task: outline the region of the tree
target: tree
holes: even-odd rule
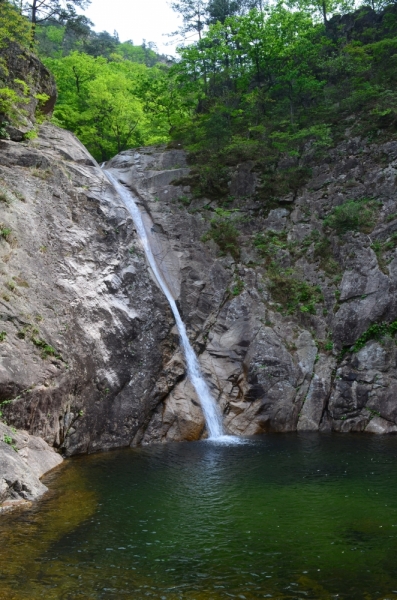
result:
[[[131,40],[122,43],[118,46],[116,50],[117,54],[119,54],[125,59],[143,64],[149,67],[154,66],[158,61],[158,56],[156,52],[156,45],[152,42],[148,42],[147,45],[144,39],[143,43],[139,46],[135,46]]]
[[[103,57],[95,57],[79,52],[73,52],[64,58],[44,58],[44,63],[54,73],[59,93],[58,100],[54,113],[54,121],[59,125],[73,131],[99,161],[106,160],[125,149],[142,145],[168,142],[170,130],[186,118],[188,111],[183,105],[177,86],[168,77],[168,69],[164,64],[151,67],[124,59],[121,55],[113,54],[110,61]]]
[[[16,7],[8,2],[8,0],[0,0],[0,48],[8,46],[12,42],[16,42],[23,47],[29,47],[30,38],[29,33],[29,25],[24,17],[22,17]]]
[[[300,10],[308,11],[310,14],[314,14],[322,19],[324,25],[327,25],[329,17],[337,13],[346,13],[354,9],[354,0],[289,0],[288,5],[293,8],[297,8]]]
[[[92,56],[98,57],[101,56],[109,58],[112,53],[115,52],[117,47],[119,43],[119,39],[116,31],[113,35],[105,31],[99,33],[91,32],[89,37],[85,40],[83,48],[86,53]]]
[[[38,47],[38,52],[40,56],[53,57],[58,57],[65,56],[74,50],[82,50],[92,35],[91,27],[92,23],[88,18],[83,15],[76,15],[76,18],[70,18],[64,26],[61,22],[56,22],[50,21],[39,24],[36,28],[36,39]]]
[[[70,0],[64,4],[61,0],[27,0],[22,5],[22,13],[29,17],[31,24],[31,31],[32,45],[33,45],[36,33],[36,27],[38,23],[50,22],[51,21],[55,22],[66,23],[70,20],[78,20],[78,16],[76,12],[76,8],[86,9],[92,0]]]
[[[207,6],[207,0],[178,0],[180,1],[170,3],[173,10],[181,15],[183,22],[183,26],[177,31],[169,35],[180,35],[185,39],[189,33],[196,33],[201,40],[203,30],[204,30],[208,15]]]
[[[211,24],[212,23],[218,23],[216,22],[224,23],[227,18],[234,15],[238,13],[240,8],[241,8],[240,4],[242,4],[237,0],[210,0],[207,8],[208,16],[207,22]]]

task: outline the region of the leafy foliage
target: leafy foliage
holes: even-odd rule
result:
[[[380,268],[389,276],[389,273],[387,267],[393,256],[389,254],[388,258],[384,255],[393,251],[397,246],[397,232],[395,232],[384,241],[378,240],[374,240],[371,246],[372,250],[375,252],[378,262]]]
[[[316,304],[322,302],[324,298],[320,287],[311,284],[303,279],[295,272],[293,268],[284,268],[280,267],[278,259],[278,252],[285,250],[292,254],[304,252],[307,247],[307,243],[302,243],[300,248],[293,242],[288,242],[286,231],[277,232],[269,230],[264,233],[259,233],[255,235],[253,242],[259,253],[265,260],[265,264],[268,268],[267,272],[267,276],[269,280],[269,288],[274,299],[277,302],[290,314],[298,311],[304,313],[316,314]],[[313,236],[309,236],[307,241],[309,245],[317,242],[319,238],[318,234]]]
[[[236,261],[240,255],[240,250],[238,242],[239,234],[235,224],[235,217],[231,211],[221,209],[217,209],[215,217],[210,220],[210,228],[202,238],[202,241],[214,240],[219,247],[222,255],[229,253]]]
[[[364,347],[366,343],[372,339],[379,339],[385,336],[394,336],[397,332],[397,321],[393,321],[392,323],[376,323],[370,326],[356,341],[351,350],[354,352],[358,352],[362,348]]]
[[[348,352],[357,352],[363,348],[369,341],[374,340],[381,340],[382,338],[395,336],[397,332],[397,321],[392,321],[394,322],[388,323],[384,322],[372,324],[356,341],[353,346],[343,348],[339,357],[340,361]]]
[[[352,133],[372,138],[392,135],[397,129],[395,58],[397,54],[397,7],[391,1],[380,15],[369,7],[363,7],[350,16],[354,27],[347,27],[335,13],[344,13],[352,8],[350,1],[303,0],[287,3],[279,2],[262,9],[254,8],[247,13],[230,15],[210,25],[197,42],[179,49],[181,60],[170,69],[183,93],[183,101],[194,107],[193,124],[185,123],[173,129],[173,136],[191,151],[191,160],[200,176],[205,175],[210,184],[212,197],[222,198],[228,194],[228,174],[222,174],[222,185],[212,185],[217,175],[242,161],[253,160],[261,181],[258,196],[267,207],[288,193],[295,194],[308,177],[309,171],[299,160],[304,152],[319,155],[341,138],[349,126]],[[203,190],[207,193],[209,186],[204,182]],[[352,114],[356,114],[352,122],[347,122]]]
[[[371,232],[375,224],[376,210],[378,203],[371,199],[363,199],[361,200],[350,200],[334,208],[328,216],[324,220],[324,225],[333,228],[340,234],[346,233],[348,231],[361,231],[365,233]]]
[[[30,44],[30,27],[28,21],[18,12],[17,8],[6,0],[0,0],[0,48],[5,47],[11,42],[17,42],[21,47],[28,48]],[[0,66],[3,70],[5,67],[4,63],[0,63]]]
[[[187,111],[181,104],[179,93],[172,80],[167,78],[167,67],[160,64],[151,67],[114,56],[112,61],[102,57],[94,57],[78,52],[73,52],[66,57],[44,59],[45,63],[55,75],[59,91],[58,103],[54,112],[54,121],[61,126],[74,131],[95,157],[99,160],[106,160],[115,154],[130,147],[165,142],[169,141],[169,130],[183,120]]]
[[[266,259],[266,264],[269,265],[273,260],[278,251],[289,248],[287,240],[287,235],[285,231],[279,232],[269,230],[264,233],[259,233],[255,235],[253,242],[254,245],[257,249],[260,255]]]
[[[335,275],[340,272],[341,268],[337,261],[333,258],[332,253],[331,243],[329,239],[325,236],[321,236],[318,231],[313,231],[311,238],[314,242],[313,253],[313,258],[319,260],[319,265],[327,274],[331,275]]]
[[[152,42],[143,41],[141,45],[134,45],[131,39],[121,44],[117,32],[111,34],[105,31],[98,33],[91,28],[92,23],[80,14],[78,19],[54,22],[54,21],[38,25],[36,29],[36,42],[39,55],[43,58],[61,58],[75,52],[81,52],[94,57],[103,57],[109,60],[120,58],[152,67],[160,61],[167,63],[166,57],[157,55],[156,45]]]
[[[0,138],[8,138],[6,126],[10,124],[17,125],[23,120],[25,112],[23,106],[27,104],[30,91],[27,82],[20,79],[12,79],[12,74],[9,73],[8,67],[6,59],[0,56]],[[29,24],[25,18],[21,16],[15,7],[5,0],[0,0],[0,51],[7,48],[10,44],[14,44],[16,49],[19,47],[25,50],[29,48],[30,40],[30,29]]]
[[[61,357],[56,351],[53,347],[43,340],[43,339],[36,337],[33,335],[31,338],[31,340],[36,347],[40,348],[42,358],[44,359],[50,356],[55,357],[53,358],[61,359]]]
[[[305,313],[316,314],[316,304],[324,300],[321,288],[319,285],[314,286],[298,276],[292,269],[280,269],[274,261],[270,266],[268,273],[270,281],[269,288],[274,299],[277,302],[290,314],[298,311]]]
[[[0,225],[0,237],[1,237],[6,240],[8,239],[10,235],[12,230],[9,228],[2,225]]]

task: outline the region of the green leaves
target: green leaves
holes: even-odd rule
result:
[[[361,231],[365,233],[370,233],[376,222],[376,210],[380,204],[372,199],[362,199],[360,200],[349,200],[341,205],[334,208],[328,216],[324,220],[324,225],[334,229],[340,234],[346,233],[348,231]]]
[[[298,130],[280,131],[276,131],[271,134],[270,138],[277,149],[283,152],[287,152],[292,156],[298,156],[299,154],[298,150],[303,141],[307,142],[312,140],[314,147],[329,146],[332,140],[330,133],[330,127],[324,123],[320,125],[316,125],[306,128],[302,128]]]
[[[233,211],[230,211],[219,208],[216,211],[216,215],[210,222],[210,228],[202,238],[202,241],[214,240],[219,247],[222,255],[230,254],[236,261],[240,255],[240,249],[238,241],[239,233],[233,220]]]
[[[357,352],[364,347],[366,343],[372,339],[380,340],[383,337],[388,336],[393,337],[397,332],[397,321],[393,321],[392,323],[376,323],[372,325],[357,339],[355,343],[351,349],[352,352]]]
[[[279,303],[282,309],[286,310],[288,315],[298,311],[303,313],[316,314],[316,305],[324,301],[321,286],[315,286],[306,281],[291,269],[282,269],[275,262],[270,265],[267,274],[269,278],[269,288],[275,301]]]
[[[7,47],[10,42],[16,42],[25,48],[29,48],[30,42],[30,26],[28,21],[22,16],[21,16],[16,7],[5,0],[0,0],[0,47]],[[0,65],[0,71],[3,66],[4,65]]]
[[[58,125],[72,130],[98,160],[103,161],[128,148],[136,146],[168,142],[171,128],[182,123],[188,110],[181,106],[178,90],[168,76],[168,70],[161,65],[151,67],[120,58],[110,61],[103,57],[95,58],[84,53],[74,52],[61,59],[45,59],[45,63],[55,75],[59,91],[59,98],[54,114],[54,120]]]

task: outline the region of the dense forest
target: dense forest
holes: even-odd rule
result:
[[[383,2],[354,9],[348,2],[311,2],[300,0],[263,6],[240,1],[212,0],[208,2],[185,0],[172,6],[183,16],[182,33],[196,32],[198,41],[180,46],[176,61],[158,55],[154,43],[134,45],[132,41],[120,43],[117,34],[94,32],[89,21],[72,9],[69,15],[59,13],[34,24],[34,40],[30,21],[12,4],[1,0],[0,41],[15,40],[37,53],[56,78],[59,95],[53,118],[56,124],[74,131],[98,160],[104,160],[129,147],[172,141],[182,144],[189,150],[192,162],[196,164],[192,182],[200,193],[221,198],[227,193],[228,167],[244,160],[255,160],[267,181],[267,195],[275,187],[294,188],[305,176],[304,168],[284,173],[281,183],[274,175],[274,166],[280,154],[299,155],[308,145],[318,152],[336,141],[349,126],[350,135],[363,134],[373,139],[393,135],[397,126],[396,113],[397,4]],[[12,89],[2,87],[0,99],[3,120],[16,118],[15,104],[23,101],[24,85],[20,82]]]
[[[174,75],[184,91],[184,98],[192,101],[195,127],[180,128],[179,136],[189,147],[198,165],[196,183],[203,194],[221,196],[227,193],[228,166],[246,160],[255,160],[264,176],[267,195],[272,195],[272,188],[283,186],[279,194],[300,184],[305,175],[304,166],[298,170],[290,169],[275,178],[273,168],[282,153],[297,158],[308,145],[317,153],[337,142],[348,128],[350,136],[363,135],[376,139],[396,134],[396,94],[397,6],[391,4],[379,13],[365,5],[355,12],[320,22],[313,19],[306,10],[292,10],[280,3],[265,11],[252,10],[246,15],[229,18],[212,26],[202,40],[181,50],[181,59],[173,68]]]
[[[75,14],[48,19],[35,25],[33,40],[31,23],[14,5],[5,0],[0,0],[0,44],[5,46],[12,42],[36,53],[56,78],[58,93],[57,103],[53,116],[53,122],[74,132],[98,160],[106,160],[124,148],[170,141],[170,131],[187,111],[182,100],[174,78],[170,77],[170,59],[158,54],[152,42],[135,45],[130,41],[121,44],[116,32],[112,35],[106,32],[96,33],[88,20]],[[28,94],[27,82],[16,81],[14,86],[5,86],[4,80],[8,72],[4,60],[0,65],[3,72],[0,76],[0,112],[3,123],[17,119],[19,114],[23,113],[23,105]]]

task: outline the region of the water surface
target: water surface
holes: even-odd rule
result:
[[[45,480],[51,489],[45,498],[28,511],[3,516],[0,520],[0,598],[6,600],[98,599],[225,600],[229,598],[322,599],[376,600],[397,598],[397,437],[356,435],[278,434],[247,440],[242,444],[203,442],[161,445],[72,459]]]

